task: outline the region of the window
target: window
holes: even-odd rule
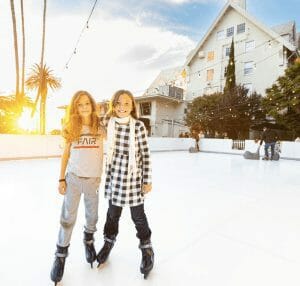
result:
[[[217,33],[217,40],[220,40],[225,38],[225,31],[223,30],[219,31]]]
[[[245,23],[244,23],[237,25],[237,34],[244,33],[245,31]]]
[[[245,42],[245,52],[248,52],[254,49],[255,49],[255,42],[256,41],[253,40]]]
[[[142,102],[144,103],[140,103],[140,111],[142,116],[152,115],[151,114],[151,102]]]
[[[207,81],[212,81],[213,79],[214,73],[214,69],[210,69],[208,70],[207,71]]]
[[[227,34],[226,32],[227,37],[230,37],[234,35],[234,27],[229,27],[231,28],[227,28]]]
[[[226,47],[225,46],[224,51],[225,56],[229,56],[230,54],[230,47]]]
[[[252,94],[253,88],[253,87],[252,83],[248,83],[243,85],[246,90],[247,88],[247,94],[248,96]]]
[[[207,60],[210,61],[214,60],[214,51],[209,51],[211,52],[208,52]]]
[[[245,62],[244,67],[244,75],[247,75],[252,73],[253,72],[254,62],[252,61],[250,62]]]

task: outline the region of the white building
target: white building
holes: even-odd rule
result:
[[[162,70],[143,95],[139,97],[135,97],[141,120],[143,120],[148,130],[149,136],[154,137],[179,137],[180,133],[184,133],[189,131],[184,122],[184,117],[186,110],[186,106],[187,104],[184,99],[184,92],[186,88],[186,80],[181,74],[183,67],[176,67],[170,69]]]
[[[225,84],[225,70],[228,64],[229,55],[232,39],[234,40],[235,56],[236,83],[244,86],[249,89],[249,92],[255,91],[263,95],[265,94],[265,89],[272,86],[278,77],[283,74],[288,65],[296,56],[297,47],[299,42],[295,27],[295,22],[291,22],[271,28],[264,25],[247,13],[245,0],[230,0],[224,7],[203,38],[198,44],[195,49],[190,52],[185,63],[185,67],[187,75],[187,100],[191,100],[196,97],[206,94],[210,94],[214,92],[223,91]]]

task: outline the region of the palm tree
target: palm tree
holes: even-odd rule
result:
[[[15,13],[14,0],[10,0],[11,10],[13,26],[14,44],[15,57],[16,75],[16,89],[15,87],[16,98],[17,104],[20,104],[21,100],[20,101],[19,86],[19,66],[18,47],[17,31],[16,24],[16,18]]]
[[[39,67],[36,63],[36,68],[32,68],[40,70],[40,67],[44,67],[44,54],[45,48],[44,50],[45,44],[45,40],[46,20],[46,16],[47,0],[44,0],[43,19],[43,24],[42,41],[42,45],[40,63]],[[45,108],[44,104],[46,104],[46,99],[41,98],[40,105],[40,132],[41,134],[45,134],[45,112],[46,108]],[[36,86],[34,87],[38,89],[37,94],[32,112],[32,117],[36,109],[36,106],[39,100],[42,96],[41,91],[42,93],[42,88],[38,88],[43,85],[43,72],[39,73],[40,77],[39,82],[39,87]]]
[[[32,115],[34,114],[36,107],[37,103],[40,98],[40,133],[44,135],[46,127],[46,103],[48,91],[48,88],[51,88],[52,90],[59,89],[61,85],[60,79],[53,75],[53,71],[44,65],[42,69],[38,64],[34,64],[33,68],[30,70],[32,71],[25,83],[28,89],[37,89],[37,96],[33,108]]]
[[[21,87],[21,93],[22,101],[24,96],[24,92],[25,74],[25,30],[24,13],[23,0],[20,0],[21,7],[21,11],[22,35],[22,70]]]
[[[40,66],[43,66],[44,56],[45,39],[45,35],[46,21],[46,12],[47,4],[47,0],[44,0],[44,4],[43,17],[43,25],[42,42],[42,48],[41,53]]]

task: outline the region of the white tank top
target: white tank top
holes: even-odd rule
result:
[[[81,134],[79,140],[72,142],[70,150],[70,156],[68,162],[68,172],[71,172],[78,176],[83,177],[101,177],[102,172],[103,160],[103,138],[98,136],[98,137],[93,136],[90,131],[89,126],[83,125]]]

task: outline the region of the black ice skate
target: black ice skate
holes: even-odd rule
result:
[[[112,248],[113,248],[115,241],[115,237],[110,238],[106,237],[104,239],[105,242],[102,248],[99,252],[97,256],[98,266],[96,267],[98,267],[102,264],[106,262],[106,260],[107,260]]]
[[[142,253],[142,259],[141,263],[140,268],[141,273],[145,276],[144,277],[145,280],[152,269],[154,264],[154,254],[151,242],[150,240],[144,240],[146,241],[141,241],[139,248],[141,249]]]
[[[93,233],[88,233],[84,232],[84,240],[83,240],[85,248],[86,259],[89,264],[90,262],[91,268],[93,268],[93,263],[96,259],[96,253],[94,245],[94,240]]]
[[[57,246],[57,250],[55,254],[55,258],[51,271],[51,279],[57,286],[57,283],[61,281],[62,277],[63,277],[65,264],[65,260],[68,254],[68,245],[67,247],[63,247]]]

